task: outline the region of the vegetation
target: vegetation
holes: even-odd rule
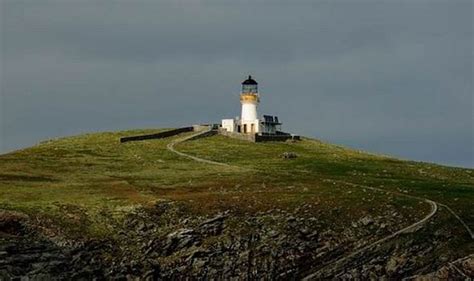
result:
[[[318,188],[332,186],[329,192],[334,195],[337,200],[345,200],[343,195],[337,193],[344,192],[345,183],[350,183],[375,187],[398,193],[430,199],[447,205],[454,209],[470,226],[474,227],[474,170],[442,166],[433,164],[409,161],[403,161],[388,157],[370,154],[320,142],[316,140],[306,139],[300,142],[290,143],[260,143],[254,144],[218,136],[197,141],[184,143],[179,146],[180,151],[208,159],[231,164],[240,167],[246,167],[253,172],[252,177],[269,184],[281,187],[293,185],[308,189],[310,193],[321,194]],[[299,157],[290,160],[282,159],[279,155],[288,151],[295,152]],[[351,204],[357,204],[360,199],[357,195],[353,195]]]
[[[206,159],[227,163],[229,167],[200,163],[175,154],[165,148],[168,143],[187,134],[160,140],[119,143],[119,137],[154,132],[159,130],[135,130],[131,131],[89,134],[46,141],[36,146],[0,156],[0,209],[20,211],[34,217],[46,219],[67,235],[71,236],[78,235],[91,237],[115,235],[116,230],[103,222],[121,220],[136,208],[142,206],[152,206],[164,200],[179,201],[191,214],[204,215],[227,210],[243,215],[274,209],[294,210],[304,204],[311,207],[302,215],[308,217],[317,215],[320,226],[330,225],[337,229],[368,214],[383,215],[387,205],[395,207],[407,220],[407,224],[416,221],[428,213],[429,205],[418,199],[370,190],[362,186],[377,187],[388,191],[430,199],[449,206],[472,228],[474,228],[474,170],[448,167],[431,164],[399,160],[349,149],[306,138],[299,142],[271,143],[253,143],[217,136],[177,144],[175,149]],[[295,159],[285,159],[280,156],[285,152],[297,153]],[[451,223],[457,223],[453,217]]]

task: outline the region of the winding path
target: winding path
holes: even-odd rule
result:
[[[315,272],[303,278],[302,280],[312,280],[317,278],[318,273],[331,267],[338,267],[342,263],[350,259],[367,250],[383,243],[403,233],[411,232],[415,230],[422,225],[427,221],[434,216],[438,209],[438,205],[444,207],[460,222],[470,235],[472,240],[474,238],[473,233],[466,223],[450,208],[446,205],[424,198],[406,194],[395,192],[389,191],[384,189],[342,181],[339,182],[352,186],[363,188],[385,193],[388,193],[396,196],[400,196],[414,199],[426,202],[431,205],[431,209],[430,213],[420,220],[404,228],[397,231],[386,237],[374,242],[355,251],[341,258],[331,262],[322,268]]]
[[[350,183],[346,182],[341,183],[347,184],[353,186],[361,187],[375,191],[394,194],[394,195],[408,197],[420,200],[430,204],[431,208],[430,212],[424,217],[420,220],[387,236],[374,242],[359,249],[343,257],[331,262],[322,268],[315,272],[301,279],[304,280],[313,280],[318,278],[318,274],[322,271],[333,267],[336,269],[344,264],[343,263],[348,260],[364,252],[369,249],[379,245],[401,234],[413,231],[422,225],[434,216],[438,209],[437,203],[431,200],[414,196],[402,194],[391,192],[381,189],[368,186],[364,186]]]
[[[474,258],[474,254],[470,254],[470,255],[463,257],[448,263],[447,266],[452,268],[454,270],[459,274],[465,278],[464,280],[471,280],[469,276],[467,276],[457,265],[456,267],[456,263],[464,261],[468,259],[472,259]],[[426,275],[423,274],[423,275],[418,274],[403,278],[402,281],[407,281],[412,280],[420,276],[425,277],[423,280],[427,280],[426,278],[428,278],[427,276],[436,272],[436,271],[433,272]]]
[[[389,191],[384,189],[368,186],[341,181],[341,183],[357,187],[361,187],[364,188],[381,192],[389,193],[397,196],[401,196],[419,200],[422,201],[431,201],[445,208],[459,221],[469,234],[472,240],[474,240],[474,233],[464,221],[448,206],[444,204],[430,200],[426,198],[420,197],[415,196],[397,192]]]
[[[334,261],[332,261],[322,268],[315,272],[301,279],[304,280],[312,280],[317,278],[320,272],[329,268],[332,267],[336,268],[340,266],[345,262],[369,249],[379,245],[401,234],[415,231],[435,215],[438,210],[438,205],[446,208],[463,226],[474,241],[474,233],[464,221],[448,206],[428,199],[411,195],[390,191],[383,189],[370,186],[361,185],[343,181],[338,182],[355,187],[359,187],[375,191],[414,199],[428,203],[431,207],[430,212],[420,220],[389,235],[357,250]],[[224,163],[201,158],[184,153],[176,150],[173,146],[179,143],[199,137],[204,136],[213,130],[211,129],[200,131],[195,134],[179,139],[173,141],[167,145],[167,149],[181,156],[203,163],[228,167],[233,167],[242,168]]]
[[[222,166],[229,167],[235,167],[228,164],[214,161],[201,158],[184,153],[176,150],[174,147],[177,144],[186,141],[199,137],[200,137],[209,133],[213,130],[212,129],[208,129],[208,130],[199,131],[196,133],[186,137],[175,140],[171,142],[167,145],[167,149],[183,157],[185,157],[193,160],[199,162],[209,164]]]
[[[474,240],[474,234],[472,230],[469,227],[454,211],[448,206],[444,204],[438,203],[440,206],[444,207],[460,222],[464,227],[470,235],[472,240]]]

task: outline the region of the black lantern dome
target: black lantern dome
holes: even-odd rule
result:
[[[246,80],[242,82],[242,85],[258,85],[258,83],[253,79],[251,75],[250,74]]]
[[[242,93],[258,93],[258,83],[253,79],[251,75],[250,74],[246,80],[242,82]]]

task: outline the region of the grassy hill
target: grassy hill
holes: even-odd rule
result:
[[[439,210],[425,229],[395,240],[425,239],[440,229],[450,229],[450,238],[431,248],[419,265],[401,274],[424,273],[435,270],[445,262],[466,256],[474,251],[472,240],[463,225],[453,216],[452,211],[470,228],[474,230],[474,170],[448,167],[432,164],[398,160],[393,158],[366,153],[305,138],[300,142],[270,143],[252,143],[228,138],[219,135],[178,144],[175,149],[194,156],[229,164],[222,166],[200,163],[178,155],[166,149],[167,143],[192,133],[187,133],[166,139],[119,143],[119,137],[160,131],[156,130],[135,130],[130,131],[89,134],[46,141],[36,146],[0,156],[0,209],[25,214],[43,234],[73,241],[97,239],[126,243],[120,233],[131,229],[126,223],[130,216],[153,216],[166,204],[173,203],[175,207],[160,211],[155,233],[161,238],[187,224],[183,217],[200,225],[197,221],[223,213],[232,215],[226,221],[224,234],[202,236],[199,245],[205,248],[222,238],[225,233],[240,233],[246,235],[263,226],[274,227],[272,231],[292,233],[288,226],[295,220],[310,231],[320,232],[315,250],[322,245],[324,239],[338,241],[334,251],[320,257],[338,257],[386,236],[421,219],[430,212],[430,205],[424,199],[432,200],[439,204]],[[156,257],[163,268],[170,267],[191,251],[187,247]],[[304,264],[298,268],[298,277],[311,272],[319,266]],[[284,213],[283,222],[269,221],[267,214]],[[142,250],[129,245],[129,255],[143,255]],[[258,227],[251,223],[241,224],[250,217],[261,220]],[[294,152],[298,156],[293,159],[281,158],[283,152]],[[318,258],[306,249],[307,259],[317,264]],[[387,268],[383,274],[390,276]]]

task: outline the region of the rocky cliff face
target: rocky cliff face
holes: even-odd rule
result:
[[[2,212],[0,218],[0,280],[14,280],[19,277],[29,280],[90,280],[94,279],[127,280],[147,280],[191,278],[196,279],[232,279],[236,280],[265,279],[300,279],[310,274],[317,279],[399,279],[406,277],[421,278],[420,273],[430,278],[462,279],[473,274],[473,256],[449,264],[447,256],[437,256],[437,251],[444,249],[456,230],[436,227],[437,231],[431,232],[430,226],[416,234],[407,234],[394,241],[362,253],[338,264],[341,259],[356,249],[390,233],[406,222],[395,210],[387,209],[387,216],[366,216],[343,227],[332,227],[322,223],[313,213],[310,217],[306,210],[312,206],[304,205],[291,211],[276,209],[250,214],[238,214],[231,211],[223,211],[210,216],[190,216],[179,203],[163,202],[153,207],[137,209],[115,225],[109,225],[118,231],[113,237],[101,239],[67,239],[51,229],[45,232],[45,226],[20,213]]]

